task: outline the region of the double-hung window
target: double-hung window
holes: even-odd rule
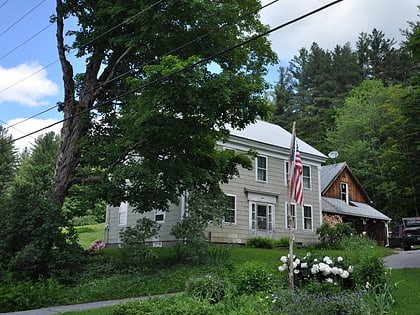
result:
[[[122,202],[120,205],[118,212],[118,224],[119,226],[123,226],[127,225],[128,207],[128,203],[126,202]]]
[[[311,168],[309,166],[305,166],[304,164],[303,169],[302,176],[303,184],[303,188],[306,189],[311,189]]]
[[[227,195],[228,200],[228,204],[224,215],[223,222],[226,223],[235,224],[236,222],[236,218],[235,220],[236,214],[236,197],[232,195]]]
[[[312,207],[310,206],[304,205],[303,208],[303,229],[306,230],[312,230],[313,226],[312,221],[313,221],[312,216]]]
[[[343,181],[340,185],[341,195],[341,200],[345,201],[348,205],[349,201],[348,186],[348,184],[347,183],[343,183]]]
[[[256,180],[262,182],[267,182],[267,157],[263,156],[257,156],[256,161]]]

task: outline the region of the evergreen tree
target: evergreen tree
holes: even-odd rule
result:
[[[18,160],[16,151],[13,144],[11,135],[8,135],[7,129],[0,125],[0,195],[3,194],[8,185],[12,182],[15,174]]]
[[[36,139],[35,145],[30,156],[25,159],[20,167],[15,181],[9,188],[6,195],[2,196],[0,206],[0,213],[2,217],[0,224],[0,268],[12,273],[16,279],[26,279],[37,280],[41,277],[49,277],[53,276],[63,281],[71,281],[71,277],[80,265],[82,250],[77,243],[76,234],[68,225],[61,212],[60,207],[54,199],[51,189],[51,180],[53,175],[59,140],[53,133],[49,133]]]

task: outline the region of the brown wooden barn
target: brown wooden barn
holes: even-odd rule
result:
[[[379,245],[384,245],[388,246],[388,226],[391,219],[370,205],[372,202],[360,183],[345,162],[321,167],[321,194],[322,204],[323,222],[334,224],[341,222],[350,222],[352,226],[359,234],[364,235],[376,240]]]

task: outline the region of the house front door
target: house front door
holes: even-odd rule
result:
[[[253,237],[272,237],[274,228],[274,204],[267,203],[251,202],[250,205],[250,225],[251,233]]]

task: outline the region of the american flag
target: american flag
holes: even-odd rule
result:
[[[303,168],[301,158],[296,139],[295,135],[293,133],[293,137],[290,158],[289,185],[290,195],[291,199],[293,199],[302,206],[304,202],[303,193],[303,185],[302,178]]]

